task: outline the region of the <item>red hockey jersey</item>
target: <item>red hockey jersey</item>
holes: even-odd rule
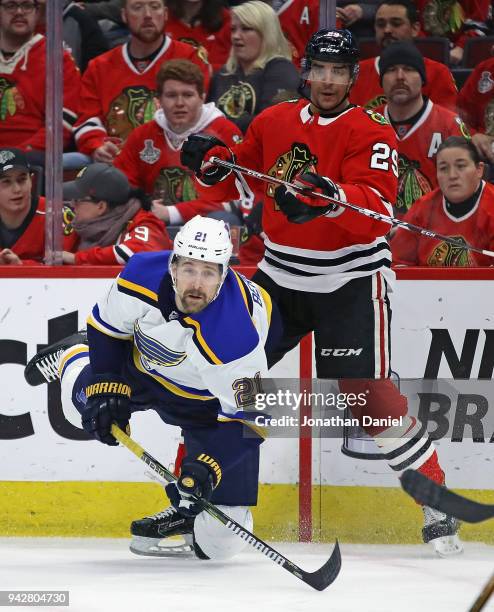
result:
[[[359,75],[355,84],[350,91],[350,102],[370,109],[374,109],[385,103],[386,99],[380,84],[378,67],[379,57],[365,59],[359,63]],[[434,102],[451,110],[455,110],[456,106],[457,89],[452,74],[445,65],[424,57],[426,73],[426,84],[422,87],[423,94]]]
[[[478,65],[470,75],[465,83],[458,96],[458,108],[460,115],[465,121],[469,127],[476,131],[486,133],[491,136],[494,136],[494,58],[489,58]]]
[[[99,246],[77,251],[79,240],[76,232],[70,228],[68,237],[66,238],[64,248],[75,253],[75,265],[112,265],[125,264],[134,253],[145,251],[154,251],[171,249],[172,245],[165,226],[153,213],[140,209],[126,227],[122,228],[122,232],[118,238],[116,244],[104,247]]]
[[[156,57],[142,73],[137,70],[129,57],[128,43],[117,47],[92,60],[83,76],[81,91],[81,114],[74,131],[77,147],[81,152],[90,155],[103,144],[106,136],[113,136],[125,140],[133,129],[152,119],[157,106],[156,95],[156,75],[164,62],[173,59],[187,59],[198,65],[204,73],[206,90],[209,84],[209,67],[204,52],[189,45],[166,37],[164,46]]]
[[[484,181],[482,191],[473,209],[461,218],[455,218],[447,211],[442,191],[438,188],[415,203],[404,218],[408,222],[421,226],[481,249],[494,250],[494,186]],[[425,266],[492,266],[494,259],[446,243],[440,240],[428,238],[399,228],[391,241],[393,264]]]
[[[459,0],[455,2],[432,0],[416,0],[421,22],[421,27],[426,35],[448,37],[454,45],[464,47],[467,38],[485,34],[487,27],[486,23],[490,15],[490,0]],[[476,29],[477,24],[481,26],[480,30]]]
[[[336,116],[326,118],[311,114],[307,100],[298,100],[275,105],[263,111],[251,123],[244,141],[233,147],[237,163],[291,182],[300,172],[311,171],[330,178],[340,185],[340,199],[345,200],[387,215],[391,214],[397,186],[397,155],[395,134],[388,122],[379,114],[352,106]],[[388,270],[390,254],[385,235],[389,230],[389,225],[342,207],[324,217],[320,217],[302,225],[290,223],[276,205],[273,196],[276,185],[260,183],[254,179],[251,184],[253,189],[261,187],[264,193],[263,224],[266,252],[260,267],[280,285],[295,289],[319,292],[333,291],[353,278]],[[232,175],[211,188],[198,183],[201,195],[219,200],[236,199],[243,184]]]
[[[318,30],[319,18],[319,0],[287,0],[278,11],[278,16],[283,30],[292,47],[293,57],[294,63],[299,67],[300,61],[304,54],[305,47],[311,35]]]
[[[171,15],[169,15],[166,25],[166,33],[172,38],[192,45],[195,47],[203,46],[206,50],[208,55],[208,60],[215,72],[225,64],[229,54],[231,46],[231,18],[230,11],[223,7],[222,12],[223,25],[217,32],[211,32],[207,30],[201,25],[194,26],[192,27]]]
[[[25,149],[45,150],[46,91],[46,38],[38,34],[29,41],[10,59],[6,61],[0,51],[0,145]],[[72,136],[72,129],[78,117],[80,86],[80,73],[70,53],[64,50],[63,59],[64,83],[63,108],[63,131],[64,145],[68,145]]]
[[[399,170],[398,193],[395,208],[395,215],[401,217],[408,211],[414,202],[437,187],[435,156],[440,144],[449,136],[463,136],[468,138],[469,134],[465,125],[458,115],[428,100],[424,111],[416,123],[401,136],[400,132],[401,126],[396,127],[398,146],[399,159],[398,166]],[[383,112],[384,116],[389,120],[388,106],[386,105]]]
[[[197,214],[206,215],[210,212],[223,209],[221,203],[197,197],[191,171],[183,167],[180,161],[180,152],[184,137],[174,142],[171,139],[172,135],[166,132],[158,122],[164,122],[163,113],[158,111],[155,119],[138,128],[132,132],[121,152],[114,161],[114,165],[126,174],[131,184],[142,189],[177,210],[184,223]],[[203,106],[203,116],[208,110],[215,109],[210,115],[215,117],[206,127],[199,126],[195,131],[215,136],[227,144],[232,145],[240,140],[242,135],[239,129],[216,109],[212,103]]]

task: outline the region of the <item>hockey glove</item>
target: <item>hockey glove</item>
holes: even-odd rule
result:
[[[231,170],[212,164],[208,161],[212,156],[234,163],[234,158],[233,153],[226,144],[214,136],[199,134],[193,134],[187,138],[182,147],[180,159],[182,164],[192,170],[201,182],[207,185],[213,185],[225,179],[231,172]]]
[[[119,443],[110,433],[113,421],[125,432],[128,427],[131,414],[129,405],[131,392],[129,385],[119,376],[112,374],[96,375],[85,390],[87,400],[86,409],[82,416],[82,425],[85,431],[98,440],[106,444],[115,446]]]
[[[323,200],[319,200],[311,196],[293,190],[283,185],[279,185],[275,191],[274,198],[279,207],[291,223],[304,223],[331,212],[335,211],[338,207],[337,205]],[[311,172],[306,172],[299,176],[294,182],[294,184],[301,187],[307,192],[320,190],[323,194],[339,200],[339,193],[338,186],[330,179]]]
[[[192,500],[192,496],[208,501],[210,500],[214,489],[219,483],[221,479],[221,469],[216,461],[204,455],[199,456],[205,459],[186,460],[182,466],[180,476],[176,482],[171,483],[166,486],[166,492],[172,504],[178,511],[182,515],[188,517],[194,517],[201,512],[203,508]]]

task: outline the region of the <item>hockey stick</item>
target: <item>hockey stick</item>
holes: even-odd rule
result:
[[[421,504],[429,506],[465,522],[472,523],[478,523],[494,517],[494,505],[485,504],[474,501],[464,497],[451,491],[445,487],[435,483],[419,472],[409,469],[404,472],[401,477],[401,485],[404,490],[417,501]]]
[[[379,221],[385,222],[395,227],[400,227],[411,232],[416,233],[434,239],[438,239],[448,244],[480,254],[494,258],[494,251],[481,249],[447,236],[437,233],[433,231],[410,223],[360,206],[349,202],[341,201],[324,194],[308,190],[286,181],[221,159],[213,156],[208,161],[212,163],[246,175],[268,183],[283,185],[293,190],[305,195],[325,200]]]
[[[215,518],[248,544],[262,553],[272,561],[315,589],[321,591],[328,587],[338,576],[341,566],[341,557],[338,542],[336,541],[334,549],[330,558],[322,567],[314,572],[307,572],[290,561],[269,545],[229,517],[213,504],[204,500],[196,499],[196,503],[200,504],[208,514]],[[172,482],[177,480],[176,476],[148,453],[136,442],[120,429],[117,425],[113,424],[111,430],[112,435],[165,481]]]
[[[494,576],[493,574],[484,587],[471,607],[468,612],[480,612],[484,607],[487,602],[494,591]]]

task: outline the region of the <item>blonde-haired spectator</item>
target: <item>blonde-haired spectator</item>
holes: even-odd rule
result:
[[[299,81],[298,72],[291,62],[291,49],[282,31],[279,20],[274,10],[267,4],[259,0],[253,0],[232,8],[232,47],[226,65],[215,74],[211,83],[209,99],[215,102],[228,118],[235,123],[244,132],[255,115],[272,104],[295,96]]]

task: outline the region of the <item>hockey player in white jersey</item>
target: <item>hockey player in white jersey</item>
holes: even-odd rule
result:
[[[210,500],[251,531],[252,517],[249,507],[257,503],[259,451],[263,431],[254,425],[254,400],[262,377],[267,374],[266,346],[279,339],[278,319],[267,292],[228,267],[232,249],[228,226],[224,222],[196,216],[181,229],[175,238],[173,251],[135,254],[88,317],[87,342],[79,334],[41,351],[26,367],[26,379],[33,385],[53,377],[55,365],[61,380],[64,411],[77,409],[81,413],[83,428],[95,438],[108,445],[118,444],[110,432],[112,421],[125,430],[134,411],[154,409],[165,423],[182,427],[186,452],[178,481],[166,487],[172,505],[161,513],[132,522],[132,551],[140,554],[163,555],[194,551],[201,558],[227,559],[244,547],[243,541],[189,501],[191,494]],[[183,535],[187,545],[178,548],[167,545],[166,537]]]

